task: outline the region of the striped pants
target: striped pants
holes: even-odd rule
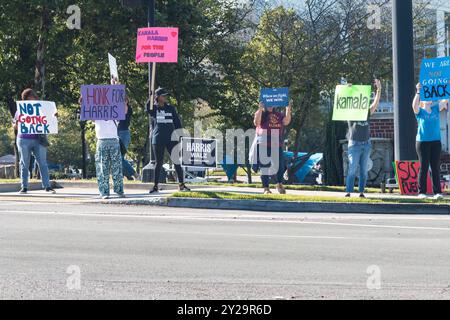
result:
[[[118,139],[101,139],[97,141],[96,157],[95,155],[96,171],[99,190],[101,196],[110,196],[110,186],[109,181],[112,174],[114,192],[119,195],[124,194],[122,163],[119,141]]]

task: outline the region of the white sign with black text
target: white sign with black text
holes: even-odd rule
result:
[[[183,167],[208,168],[216,168],[218,164],[217,157],[217,139],[192,138],[186,137],[181,138],[181,158],[182,156],[181,162]]]

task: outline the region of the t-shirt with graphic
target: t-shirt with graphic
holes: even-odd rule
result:
[[[272,112],[264,111],[262,115],[261,125],[256,128],[256,131],[258,139],[258,143],[261,144],[274,147],[279,147],[283,145],[284,133],[284,129],[283,120],[285,116],[283,113],[274,111]],[[280,137],[276,141],[272,142],[272,136],[277,135]]]
[[[418,130],[416,140],[419,142],[424,142],[441,141],[440,122],[440,109],[438,104],[434,104],[431,108],[431,113],[428,113],[424,108],[419,108],[419,112],[416,117],[418,124]]]
[[[153,110],[148,110],[152,120],[152,125],[153,129],[152,134],[152,144],[156,144],[165,143],[171,141],[171,137],[173,132],[177,129],[182,128],[181,122],[176,110],[176,108],[168,104],[162,107],[156,104],[155,103]]]
[[[350,144],[352,143],[350,142],[368,142],[370,139],[370,115],[366,121],[348,121],[348,129],[347,138]]]

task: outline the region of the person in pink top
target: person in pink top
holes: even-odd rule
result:
[[[266,108],[261,102],[259,108],[254,117],[254,123],[256,127],[256,136],[258,164],[261,168],[261,178],[264,190],[264,194],[271,194],[270,185],[270,177],[276,174],[277,182],[277,189],[280,194],[285,194],[286,191],[283,185],[283,177],[286,170],[283,157],[284,128],[290,124],[292,115],[292,99],[289,105],[286,109],[286,113],[276,111],[275,108]]]

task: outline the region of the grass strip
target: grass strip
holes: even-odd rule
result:
[[[400,204],[450,204],[450,200],[445,199],[438,201],[432,199],[404,198],[347,198],[341,197],[319,196],[286,195],[273,194],[269,195],[257,194],[253,195],[249,194],[242,194],[230,192],[222,192],[200,191],[198,192],[178,192],[173,194],[172,197],[177,198],[211,199],[245,200],[258,200],[279,201],[302,202],[316,202],[339,203],[368,203],[379,204],[383,203]]]

